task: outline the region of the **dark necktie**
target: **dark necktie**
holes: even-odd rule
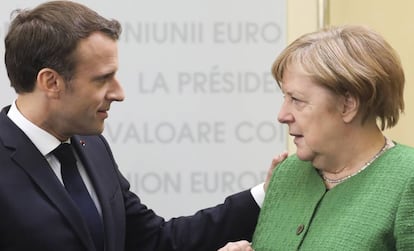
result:
[[[64,185],[66,189],[79,209],[88,227],[97,250],[99,251],[104,250],[103,231],[103,227],[102,222],[95,205],[81,177],[76,164],[76,159],[69,143],[62,143],[52,152],[61,164],[61,172]]]

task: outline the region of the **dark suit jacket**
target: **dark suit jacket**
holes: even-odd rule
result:
[[[216,250],[230,240],[251,239],[257,220],[259,209],[248,190],[228,197],[223,204],[209,209],[202,210],[190,217],[181,217],[166,221],[145,206],[135,194],[129,191],[129,184],[119,171],[107,142],[102,136],[74,136],[71,140],[87,171],[95,188],[101,204],[105,231],[105,239],[106,251],[139,250],[176,250],[209,251]],[[87,228],[78,211],[46,160],[25,134],[7,117],[8,106],[0,114],[0,250],[14,251],[21,250],[44,251],[71,251],[94,250],[91,238],[87,232]]]

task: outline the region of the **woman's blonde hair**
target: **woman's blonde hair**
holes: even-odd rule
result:
[[[379,120],[381,129],[390,128],[396,125],[400,114],[404,109],[403,93],[405,78],[399,56],[380,34],[364,26],[348,25],[344,26],[327,28],[320,31],[303,35],[293,42],[279,54],[272,67],[272,73],[278,83],[283,82],[283,75],[287,67],[291,65],[298,68],[306,74],[315,82],[340,95],[350,95],[356,98],[360,104],[359,112],[362,116],[362,124],[368,119],[374,117]]]

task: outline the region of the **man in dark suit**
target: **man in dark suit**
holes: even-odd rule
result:
[[[85,6],[69,1],[53,1],[40,5],[32,10],[19,10],[11,23],[5,41],[5,60],[9,79],[17,94],[15,102],[0,112],[0,250],[78,251],[167,250],[216,250],[230,240],[251,239],[259,212],[259,207],[250,190],[227,197],[223,204],[207,209],[201,210],[192,216],[180,217],[166,221],[145,206],[135,194],[129,191],[129,184],[119,171],[108,144],[101,134],[112,102],[124,100],[124,93],[115,75],[118,67],[117,42],[121,29],[118,21],[106,19]],[[70,178],[64,172],[69,164],[54,150],[61,145],[68,146],[76,168],[69,169],[73,174]],[[83,187],[72,190],[68,184],[73,182]]]

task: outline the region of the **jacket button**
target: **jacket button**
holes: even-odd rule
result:
[[[303,231],[305,227],[303,224],[301,224],[297,227],[296,234],[299,235],[303,232]]]

